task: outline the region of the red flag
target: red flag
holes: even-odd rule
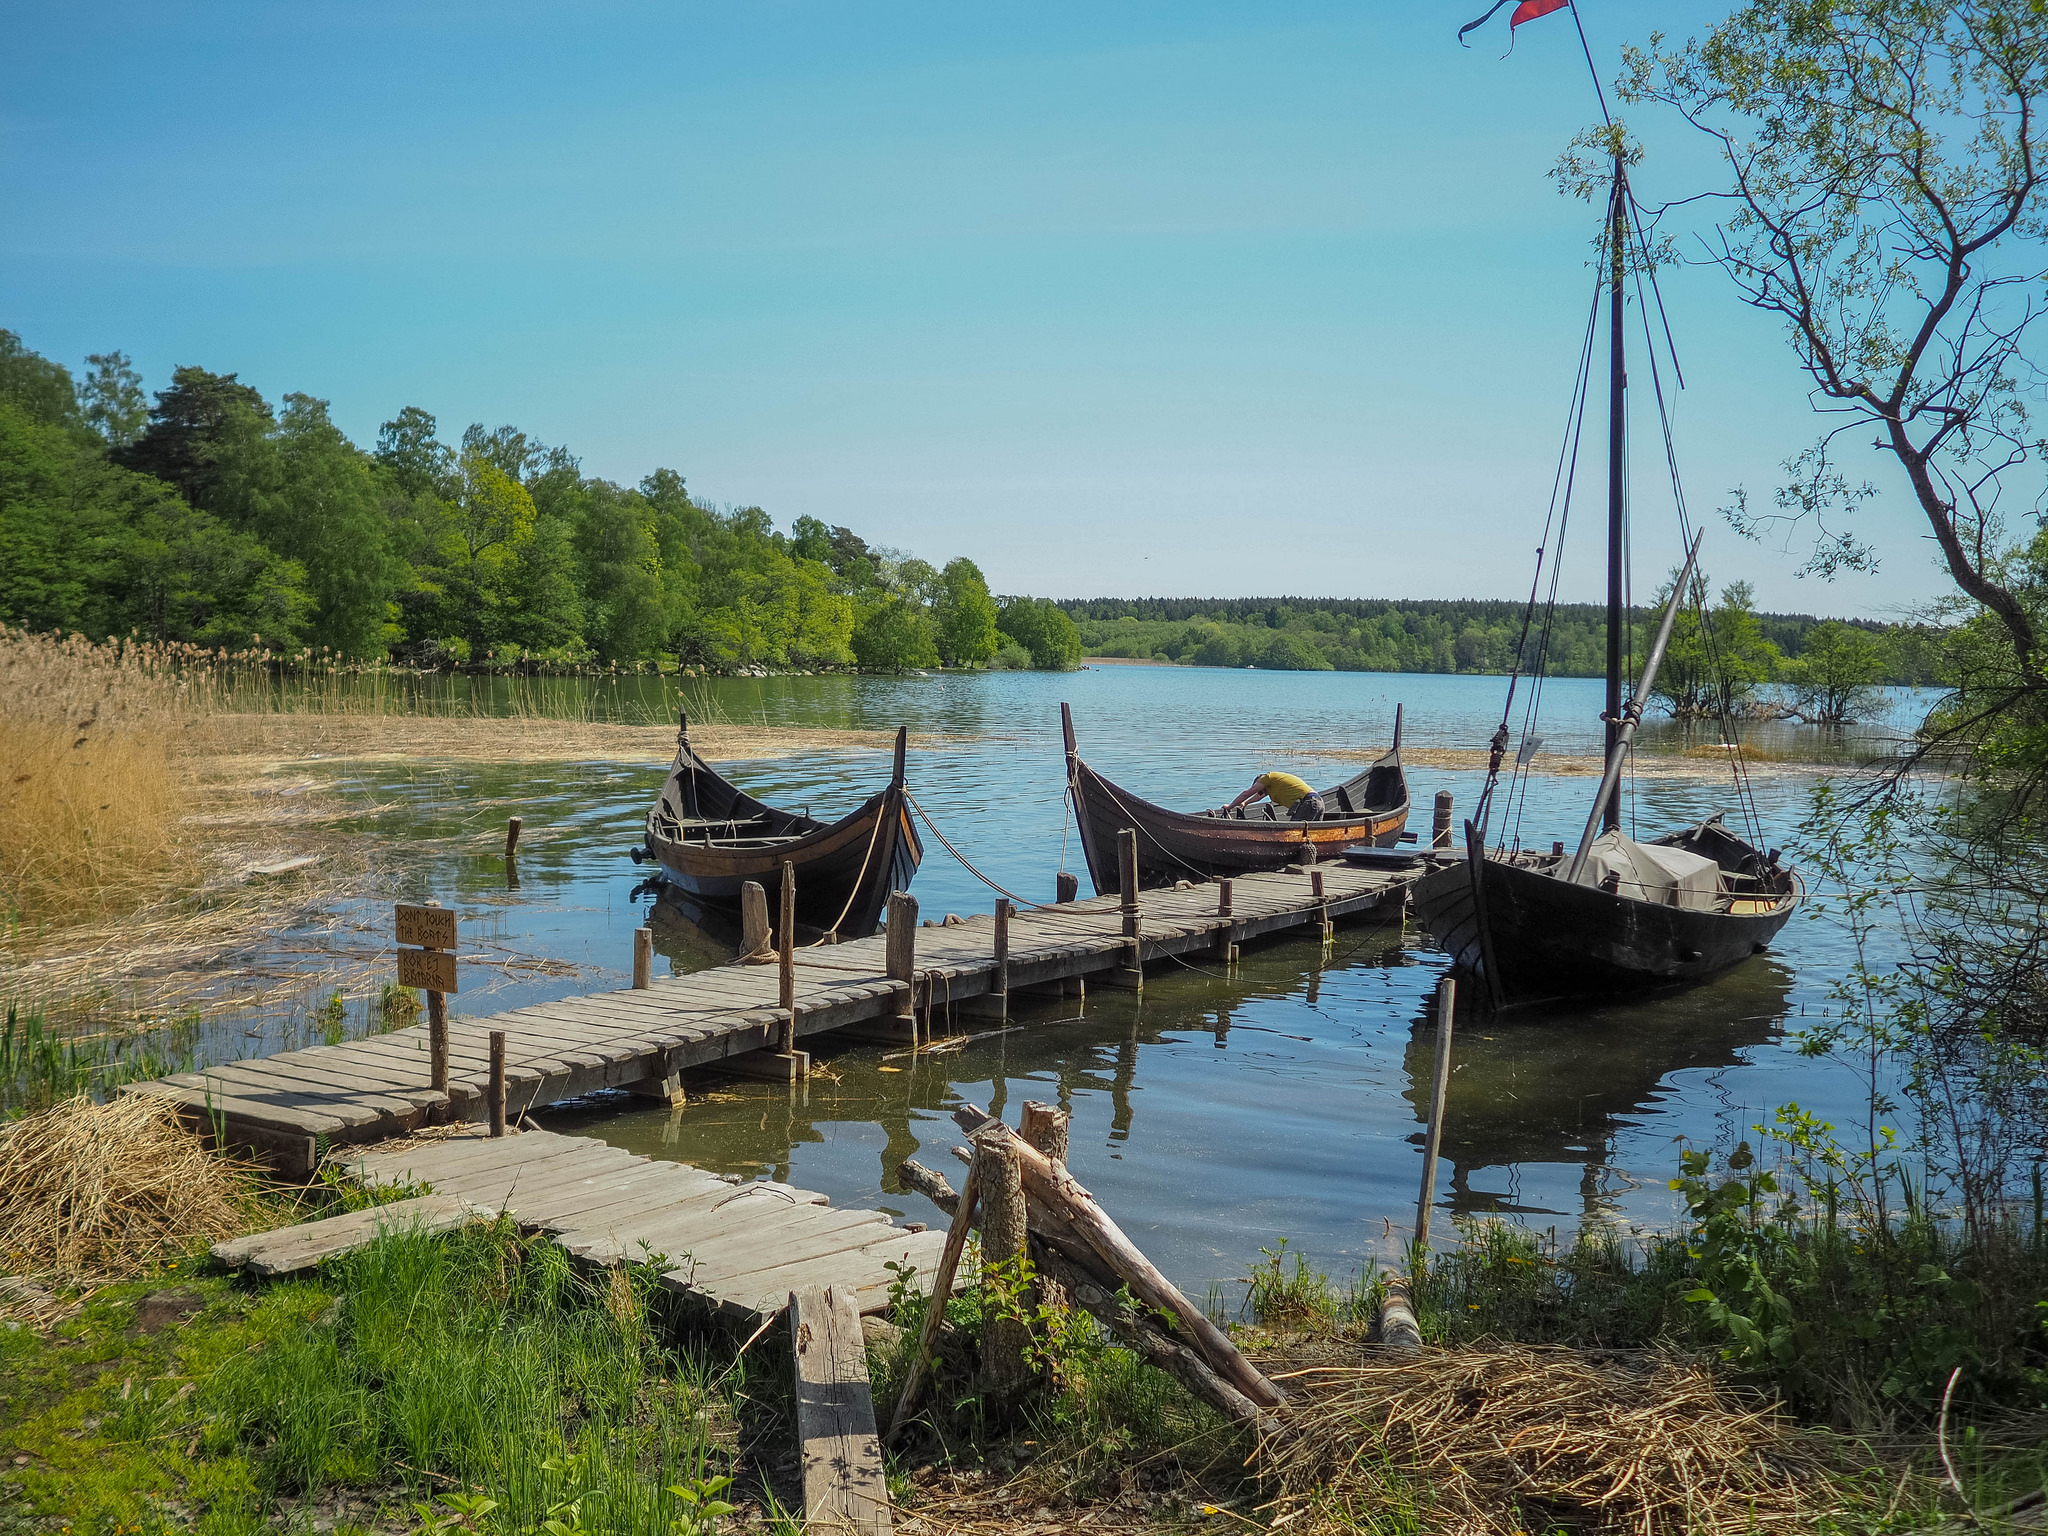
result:
[[[1524,23],[1535,20],[1566,8],[1573,0],[1520,0],[1511,16],[1510,26],[1511,40],[1514,30]],[[1465,35],[1486,22],[1511,0],[1497,0],[1486,13],[1459,29],[1459,41],[1464,44]]]

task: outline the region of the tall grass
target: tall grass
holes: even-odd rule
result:
[[[554,1243],[522,1239],[502,1221],[444,1239],[396,1232],[327,1269],[322,1280],[340,1291],[339,1303],[311,1310],[264,1349],[235,1358],[200,1387],[209,1450],[249,1455],[261,1490],[272,1496],[310,1494],[336,1486],[410,1485],[423,1506],[422,1524],[454,1519],[489,1502],[487,1528],[520,1531],[559,1527],[611,1536],[673,1536],[724,1472],[730,1435],[718,1382],[705,1365],[667,1346],[652,1274],[580,1273]]]
[[[127,1034],[85,1034],[50,1027],[42,1010],[24,1011],[19,1004],[10,1003],[0,1027],[0,1117],[45,1107],[81,1095],[102,1099],[123,1083],[145,1081],[190,1069],[193,1057],[191,1041],[199,1020],[190,1014],[163,1029]]]

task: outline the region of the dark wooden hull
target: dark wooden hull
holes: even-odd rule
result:
[[[1140,884],[1147,886],[1168,885],[1183,879],[1208,879],[1284,868],[1302,862],[1305,845],[1313,844],[1317,860],[1336,859],[1349,847],[1394,845],[1404,830],[1410,802],[1397,744],[1355,779],[1322,792],[1326,805],[1342,809],[1318,820],[1298,821],[1270,817],[1271,806],[1247,807],[1244,815],[1178,812],[1140,798],[1091,769],[1074,750],[1071,720],[1064,705],[1069,786],[1085,860],[1098,895],[1119,890],[1117,835],[1125,828],[1137,829]]]
[[[784,861],[794,865],[798,927],[848,940],[873,934],[892,891],[908,889],[924,852],[905,802],[903,779],[905,735],[899,730],[892,782],[846,817],[828,824],[756,801],[714,771],[689,748],[685,730],[669,777],[647,820],[646,851],[680,890],[701,903],[736,909],[744,883],[761,883],[775,911]]]
[[[1447,863],[1409,889],[1414,912],[1461,971],[1480,982],[1482,998],[1497,1006],[1684,987],[1705,982],[1767,948],[1804,896],[1795,875],[1784,874],[1786,888],[1759,912],[1704,912],[1633,899],[1590,886],[1573,884],[1544,871],[1551,861],[1517,862],[1488,857]],[[1723,832],[1722,836],[1754,858],[1754,851]]]

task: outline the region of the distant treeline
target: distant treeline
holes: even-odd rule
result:
[[[275,405],[234,375],[181,366],[152,402],[123,353],[91,355],[78,377],[0,329],[0,621],[15,627],[286,652],[308,648],[353,662],[391,659],[426,666],[634,666],[653,661],[714,669],[973,666],[1064,667],[1079,661],[1079,640],[1068,617],[1047,600],[992,596],[978,567],[961,557],[940,567],[806,516],[782,532],[759,507],[715,508],[696,501],[675,469],[656,468],[631,487],[584,474],[574,453],[509,426],[471,425],[449,443],[430,412],[410,405],[383,423],[373,448],[352,443],[317,397],[291,392]]]
[[[1279,598],[1069,599],[1058,604],[1074,619],[1086,655],[1170,661],[1194,665],[1275,669],[1450,673],[1504,673],[1511,670],[1523,629],[1525,603],[1514,601]],[[1605,605],[1560,603],[1551,616],[1547,671],[1554,676],[1598,676],[1605,670]],[[1847,621],[1880,641],[1883,683],[1924,685],[1934,683],[1939,645],[1930,627]],[[1786,660],[1799,658],[1807,633],[1825,621],[1810,615],[1755,613],[1755,624]],[[1639,632],[1656,618],[1650,609],[1636,607],[1630,619]]]

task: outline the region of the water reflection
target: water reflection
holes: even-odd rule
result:
[[[1612,1176],[1616,1140],[1673,1096],[1672,1078],[1678,1073],[1738,1065],[1751,1050],[1779,1039],[1790,1005],[1793,974],[1775,958],[1759,955],[1704,989],[1650,1002],[1457,1021],[1440,1156],[1450,1169],[1444,1208],[1459,1214],[1482,1213],[1613,1218],[1620,1213]],[[1420,1126],[1426,1125],[1435,1054],[1434,1009],[1425,1005],[1405,1050],[1406,1096]],[[1526,1201],[1518,1188],[1517,1170],[1531,1164],[1579,1165],[1580,1209],[1574,1213]],[[1409,1138],[1419,1149],[1424,1135],[1420,1128]]]

